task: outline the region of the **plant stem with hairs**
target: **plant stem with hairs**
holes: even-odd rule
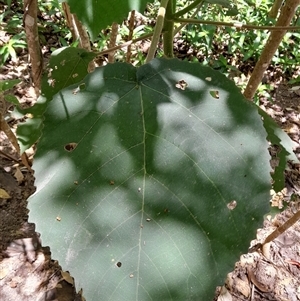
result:
[[[151,61],[154,58],[157,47],[162,30],[164,25],[164,21],[166,10],[169,0],[162,0],[161,3],[158,13],[156,24],[153,35],[150,47],[147,55],[146,62],[147,63]]]

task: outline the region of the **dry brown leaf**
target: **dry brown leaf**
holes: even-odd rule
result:
[[[64,280],[70,284],[74,286],[74,280],[69,273],[70,272],[61,271],[61,274]]]
[[[0,127],[1,130],[5,133],[9,140],[15,148],[19,155],[20,153],[20,148],[16,137],[7,123],[1,116]]]
[[[227,290],[225,286],[222,286],[220,294],[217,300],[218,301],[232,301],[232,297],[228,290]]]
[[[255,286],[257,288],[262,292],[269,292],[269,290],[262,284],[257,280],[255,275],[250,267],[247,267],[247,271],[249,279]]]
[[[0,198],[5,199],[7,199],[12,198],[10,196],[4,189],[0,188]]]
[[[247,282],[243,280],[238,277],[237,276],[234,280],[235,286],[238,291],[247,298],[250,296],[250,287],[248,281]]]
[[[262,246],[262,252],[265,257],[270,260],[271,258],[271,253],[272,255],[271,250],[270,248],[271,244],[272,243],[267,243],[263,245]]]
[[[16,167],[16,172],[15,170],[14,176],[19,184],[23,182],[24,180],[24,176],[21,171],[19,167]]]
[[[86,299],[82,296],[83,292],[83,291],[81,288],[77,295],[81,300],[82,301],[86,301]]]
[[[25,152],[21,155],[21,158],[22,162],[29,171],[32,171],[28,158]]]

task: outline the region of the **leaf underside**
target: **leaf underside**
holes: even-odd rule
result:
[[[29,200],[30,220],[36,223],[44,244],[51,246],[53,258],[58,259],[63,268],[70,271],[87,300],[211,300],[216,286],[222,283],[241,253],[246,251],[250,240],[254,238],[256,229],[261,225],[263,214],[268,211],[270,183],[270,172],[268,148],[265,131],[255,106],[244,99],[235,85],[224,76],[210,68],[176,60],[156,59],[138,69],[123,62],[105,66],[88,75],[80,84],[66,88],[55,97],[46,110],[44,133],[39,143],[34,163],[37,191]]]

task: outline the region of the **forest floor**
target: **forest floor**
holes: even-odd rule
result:
[[[55,258],[51,258],[51,250],[44,245],[35,229],[35,225],[28,222],[27,198],[35,191],[34,180],[34,174],[23,165],[19,156],[6,135],[1,130],[0,135],[0,187],[8,193],[11,198],[0,198],[0,301],[21,300],[61,301],[78,300],[84,300],[80,290],[76,285],[76,281],[67,273],[62,270]],[[242,255],[222,286],[216,288],[215,301],[238,301],[242,300],[259,301],[265,300],[280,301],[295,301],[300,300],[300,223],[299,221],[267,245],[261,250]],[[293,88],[283,82],[276,83],[272,102],[263,99],[260,105],[288,134],[295,143],[295,153],[300,159],[300,88]],[[251,242],[250,247],[261,241],[293,215],[300,210],[300,164],[289,162],[285,172],[285,187],[281,193],[270,195],[270,204],[276,208],[285,208],[274,216],[266,216],[263,227],[257,231],[257,239]],[[35,100],[28,67],[28,56],[23,51],[15,62],[9,61],[0,71],[0,80],[11,79],[21,79],[22,83],[16,86],[14,93],[23,104],[30,106]],[[14,132],[19,121],[11,116],[12,107],[7,103],[2,103],[0,109],[9,125]],[[29,160],[33,161],[34,149],[28,151]],[[270,149],[271,155],[276,155],[276,149]]]

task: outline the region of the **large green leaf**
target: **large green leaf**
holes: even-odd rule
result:
[[[41,94],[36,103],[33,107],[23,110],[16,108],[15,117],[18,114],[24,115],[29,114],[30,118],[26,118],[25,122],[19,124],[17,130],[17,135],[20,147],[21,153],[32,146],[38,139],[40,137],[43,123],[43,116],[48,103],[52,100],[53,96],[63,88],[80,81],[88,74],[88,65],[96,55],[85,50],[71,47],[65,47],[57,50],[52,53],[46,72],[43,76]]]
[[[294,148],[296,148],[296,143],[289,137],[287,133],[283,131],[271,117],[264,111],[258,107],[258,111],[262,118],[264,126],[268,134],[267,138],[271,143],[271,144],[280,148],[278,155],[278,166],[276,166],[272,174],[273,182],[273,188],[276,192],[280,192],[285,186],[285,176],[284,172],[286,168],[287,159],[296,163],[300,163],[297,157],[293,151]]]
[[[244,99],[234,84],[221,74],[207,67],[176,60],[156,59],[138,69],[130,65],[119,63],[105,66],[88,75],[80,84],[65,89],[58,94],[47,108],[43,135],[38,145],[34,163],[37,191],[29,200],[30,220],[37,224],[37,231],[41,232],[43,243],[50,246],[54,258],[75,277],[77,286],[82,287],[86,300],[211,300],[216,285],[223,283],[227,272],[232,269],[239,255],[247,250],[250,239],[254,238],[257,227],[261,225],[263,213],[267,213],[271,178],[266,134],[256,107]]]
[[[75,0],[66,0],[70,6],[71,12],[76,14],[79,20],[85,25],[89,32],[92,40],[94,40],[100,32],[103,29],[110,25],[114,22],[121,23],[127,18],[128,14],[131,10],[136,10],[140,12],[143,12],[146,6],[147,2],[154,2],[154,0],[121,0],[100,0],[81,1]]]

